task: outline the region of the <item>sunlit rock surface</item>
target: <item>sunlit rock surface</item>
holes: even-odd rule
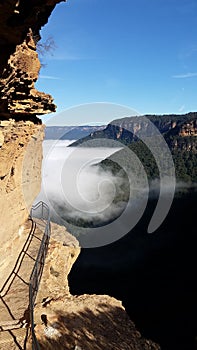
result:
[[[80,296],[68,296],[52,302],[46,307],[40,308],[41,318],[35,329],[37,338],[41,349],[61,350],[65,349],[98,350],[122,350],[131,349],[140,350],[160,349],[160,347],[152,342],[143,338],[127,315],[120,301],[112,297],[105,295],[89,295],[85,294]]]
[[[161,349],[158,345],[149,340],[145,340],[137,330],[123,308],[121,301],[106,295],[88,295],[74,296],[69,293],[68,279],[68,275],[73,264],[76,260],[80,252],[80,248],[76,239],[66,231],[64,227],[52,223],[52,235],[47,256],[42,279],[36,303],[35,312],[35,331],[41,349],[61,350],[66,349],[91,350],[98,349],[102,350],[149,349]]]
[[[40,69],[40,63],[36,49],[36,43],[34,39],[32,31],[30,30],[22,44],[16,46],[16,50],[13,55],[10,56],[8,63],[2,74],[0,82],[1,100],[0,110],[3,116],[5,117],[21,115],[26,118],[30,115],[36,115],[54,112],[56,107],[53,103],[53,100],[51,96],[42,92],[39,92],[33,87],[38,77]]]
[[[1,224],[0,231],[0,268],[9,273],[9,264],[6,265],[6,256],[13,253],[13,242],[23,233],[23,225],[27,220],[31,206],[40,190],[41,176],[42,150],[42,142],[44,135],[44,129],[40,120],[37,115],[48,113],[55,110],[52,97],[50,95],[37,91],[34,86],[39,74],[40,64],[36,50],[36,44],[40,37],[39,31],[43,25],[47,23],[49,17],[53,9],[59,0],[26,1],[18,0],[0,1],[0,49],[1,53],[0,58],[0,220]],[[20,245],[15,247],[20,252]],[[6,274],[1,273],[1,277]]]
[[[7,122],[0,122],[0,203],[0,268],[7,256],[9,247],[9,254],[12,253],[11,247],[15,249],[12,245],[13,241],[23,233],[22,226],[28,217],[30,209],[35,198],[40,190],[42,151],[42,142],[44,135],[44,129],[43,125],[35,125],[30,121],[18,123],[11,121]],[[10,272],[6,270],[8,274]]]

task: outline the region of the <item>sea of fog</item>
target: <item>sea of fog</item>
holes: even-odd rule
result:
[[[42,188],[37,200],[41,200],[45,199],[48,204],[57,199],[66,204],[66,207],[75,210],[75,214],[85,213],[90,215],[97,214],[105,209],[110,204],[114,197],[115,185],[118,179],[109,172],[104,171],[93,166],[117,151],[119,149],[111,148],[98,147],[100,148],[67,147],[74,141],[47,141],[49,140],[43,142],[43,153],[42,176]]]
[[[107,294],[113,296],[122,301],[123,305],[138,329],[147,338],[156,341],[164,350],[196,350],[196,312],[197,308],[196,295],[196,267],[197,261],[196,248],[197,244],[196,231],[196,192],[186,192],[181,196],[175,197],[167,217],[153,234],[147,235],[147,226],[157,203],[157,198],[152,196],[147,205],[144,214],[132,230],[131,234],[124,216],[122,221],[116,220],[110,231],[110,223],[101,228],[91,228],[93,235],[98,236],[95,242],[91,234],[85,235],[80,225],[80,220],[89,219],[103,221],[106,216],[113,217],[114,213],[120,211],[121,203],[114,203],[113,199],[117,184],[121,183],[122,179],[94,165],[116,152],[116,148],[84,148],[66,147],[72,142],[68,141],[44,141],[43,147],[42,186],[41,191],[35,202],[42,200],[48,204],[51,210],[51,220],[66,226],[70,232],[77,236],[82,247],[81,252],[69,275],[69,286],[72,294]],[[79,226],[68,223],[73,217],[79,219]],[[122,234],[126,224],[126,234],[119,239],[115,232],[116,230]],[[128,222],[133,222],[138,213],[134,218],[130,213]],[[179,186],[186,188],[184,183]],[[91,247],[95,249],[83,249]],[[101,235],[102,241],[98,240]]]
[[[109,244],[119,239],[128,233],[137,223],[143,214],[147,204],[149,194],[149,187],[146,174],[144,169],[138,158],[125,146],[123,152],[116,152],[124,147],[86,147],[81,146],[75,147],[68,147],[75,141],[61,140],[44,140],[43,145],[42,182],[41,191],[35,202],[42,201],[48,204],[52,221],[65,226],[70,232],[76,236],[82,247],[91,248]],[[153,226],[157,227],[164,218],[170,206],[169,201],[164,198],[159,207],[161,212],[153,217],[154,221]],[[100,162],[109,157],[113,162],[120,166],[121,171],[117,171],[114,175],[109,167],[101,167]],[[157,197],[158,194],[159,184],[153,181],[151,185],[152,189],[151,195]],[[167,187],[163,187],[163,194],[171,192],[170,185],[167,180]],[[129,177],[126,181],[123,172]]]
[[[90,226],[98,226],[94,231],[95,236],[100,234],[99,226],[119,216],[125,206],[125,202],[114,202],[117,188],[121,186],[123,179],[119,176],[114,176],[110,171],[102,170],[100,166],[95,166],[103,160],[119,150],[121,148],[97,147],[90,148],[88,147],[68,147],[73,141],[63,140],[44,140],[43,145],[42,182],[41,191],[35,201],[35,203],[41,200],[49,205],[51,214],[51,220],[57,223],[65,226],[74,234],[79,236],[82,232],[87,233],[88,227],[84,228],[85,222],[89,222]],[[89,241],[81,244],[89,245]],[[110,232],[108,225],[106,232]],[[110,227],[114,232],[114,226]],[[109,238],[110,243],[112,238]]]

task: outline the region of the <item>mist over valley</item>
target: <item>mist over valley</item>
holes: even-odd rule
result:
[[[42,175],[43,180],[41,192],[36,200],[43,200],[49,204],[51,211],[51,220],[65,226],[70,232],[77,237],[82,247],[81,252],[69,275],[69,283],[72,294],[94,293],[101,294],[108,294],[122,300],[127,312],[143,335],[159,343],[164,350],[193,350],[197,347],[195,339],[197,332],[195,319],[197,310],[196,293],[196,266],[197,262],[196,251],[197,242],[196,235],[196,218],[197,194],[195,182],[187,181],[187,175],[182,164],[177,162],[174,167],[177,172],[177,164],[181,165],[178,170],[181,175],[176,182],[175,195],[166,217],[152,234],[148,234],[147,230],[157,206],[160,193],[160,179],[151,177],[157,166],[141,144],[136,142],[128,147],[123,144],[117,143],[118,147],[97,147],[98,143],[93,147],[83,147],[83,142],[79,147],[75,146],[74,140],[45,140],[43,145],[44,155]],[[173,184],[164,178],[162,193],[162,205],[167,207],[173,190]],[[195,151],[191,154],[185,152],[184,146],[182,150],[175,150],[176,156],[196,159]],[[132,155],[132,162],[126,160],[131,151],[138,155],[139,161]],[[196,172],[195,162],[191,163],[194,179]],[[190,142],[194,142],[194,138],[190,138]],[[182,142],[179,137],[178,142]]]

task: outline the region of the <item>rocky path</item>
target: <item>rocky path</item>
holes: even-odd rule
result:
[[[23,235],[25,238],[24,244],[18,256],[7,258],[11,260],[15,259],[15,263],[13,268],[10,274],[1,286],[0,295],[0,350],[14,349],[12,350],[18,349],[22,350],[26,348],[26,339],[28,335],[29,315],[29,280],[38,252],[43,234],[43,231],[30,220],[28,220],[23,231]]]

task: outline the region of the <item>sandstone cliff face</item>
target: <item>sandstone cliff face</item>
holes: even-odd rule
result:
[[[46,307],[40,307],[40,311],[42,318],[35,328],[38,341],[41,350],[63,350],[67,349],[80,350],[160,350],[159,346],[151,341],[143,338],[140,333],[136,330],[135,326],[126,313],[120,301],[112,297],[105,295],[86,295],[76,296],[71,295],[64,298],[52,302]]]
[[[1,52],[0,59],[0,220],[1,224],[0,231],[0,267],[7,266],[5,261],[8,251],[12,254],[13,242],[23,233],[23,225],[27,219],[33,202],[40,190],[41,176],[42,148],[42,142],[44,135],[44,128],[36,115],[52,112],[56,109],[51,96],[37,91],[34,86],[39,74],[40,64],[36,50],[36,44],[39,37],[39,30],[47,21],[53,9],[60,0],[44,0],[28,1],[20,0],[18,1],[12,0],[0,2],[0,48]],[[20,244],[16,249],[21,249]]]
[[[38,77],[40,65],[36,51],[36,42],[39,38],[39,30],[47,21],[54,7],[61,0],[41,0],[32,1],[18,0],[20,1],[11,0],[9,1],[1,1],[0,6],[0,49],[1,53],[0,60],[0,118],[19,117],[29,114],[43,114],[55,111],[55,106],[52,102],[52,96],[39,92],[34,88],[34,84]]]
[[[51,235],[48,253],[46,258],[43,276],[41,280],[40,286],[37,298],[37,303],[41,304],[43,300],[54,300],[62,298],[69,294],[68,275],[75,261],[80,253],[81,248],[79,247],[79,243],[76,238],[67,231],[65,227],[58,225],[54,223],[51,223]]]
[[[42,142],[44,135],[44,127],[41,125],[35,125],[29,121],[18,123],[13,120],[8,121],[0,121],[0,205],[0,220],[1,224],[0,231],[0,265],[6,256],[7,252],[5,246],[20,235],[20,230],[23,224],[27,219],[29,215],[29,211],[35,198],[39,192],[40,188],[42,152]]]
[[[0,47],[1,51],[0,64],[0,209],[1,207],[0,216],[1,222],[0,239],[2,244],[18,232],[20,226],[27,218],[29,210],[34,200],[40,189],[41,173],[42,148],[41,144],[43,139],[43,127],[36,115],[48,113],[55,110],[52,97],[43,93],[36,92],[34,85],[38,77],[40,68],[40,64],[36,50],[36,45],[35,36],[39,37],[39,30],[47,21],[50,14],[58,0],[28,1],[18,0],[20,1],[9,0],[11,1],[1,1],[0,6]]]
[[[56,4],[64,0],[28,0],[30,1],[22,0],[11,0],[7,1],[3,0],[0,3],[0,53],[1,51],[0,60],[0,75],[5,68],[8,60],[11,55],[15,52],[16,46],[21,44],[25,40],[30,27],[35,35],[39,36],[39,31],[42,26],[46,24],[50,15]]]
[[[188,114],[180,116],[177,115],[155,116],[148,115],[137,117],[124,118],[113,122],[109,124],[104,132],[108,135],[115,139],[121,139],[130,142],[134,140],[142,135],[146,137],[151,136],[155,134],[154,128],[155,126],[164,137],[168,135],[176,135],[182,137],[197,136],[197,113],[188,113]],[[148,118],[152,122],[150,123],[148,122]]]
[[[14,54],[10,56],[8,63],[2,74],[0,82],[1,100],[0,108],[1,116],[8,119],[12,114],[12,117],[23,116],[23,118],[27,118],[31,115],[36,115],[49,113],[55,111],[55,106],[52,101],[53,101],[52,96],[39,92],[34,88],[34,84],[37,80],[40,68],[40,64],[37,53],[32,31],[30,30],[26,38],[22,44],[16,46],[16,50]]]
[[[197,120],[194,120],[187,123],[184,123],[180,128],[179,135],[183,137],[186,136],[197,136]]]

